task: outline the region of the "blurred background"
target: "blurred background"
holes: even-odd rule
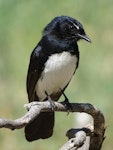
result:
[[[89,0],[58,0],[56,1],[50,0],[0,0],[0,116],[7,118],[15,119],[23,115],[26,111],[23,107],[24,104],[27,103],[26,84],[26,77],[29,61],[30,54],[33,49],[41,38],[42,31],[46,24],[50,22],[55,16],[63,15],[67,15],[75,18],[79,20],[83,25],[87,34],[91,38],[92,42],[91,44],[84,41],[79,41],[80,57],[80,63],[79,68],[67,89],[66,94],[71,102],[87,102],[91,103],[101,109],[105,116],[107,129],[106,132],[106,138],[103,145],[103,150],[112,150],[113,146],[113,77],[113,0],[97,0],[93,1]],[[54,131],[54,135],[50,138],[46,140],[41,140],[30,143],[27,142],[24,137],[24,131],[23,129],[12,131],[5,129],[0,129],[0,149],[3,150],[26,150],[24,149],[31,150],[57,150],[65,143],[67,139],[65,136],[66,131],[71,128],[75,126],[75,120],[76,118],[74,114],[67,115],[66,113],[62,113],[56,112],[56,121]],[[80,116],[78,120],[81,120]]]

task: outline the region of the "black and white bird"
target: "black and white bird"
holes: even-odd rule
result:
[[[29,102],[36,101],[44,101],[48,100],[48,96],[54,101],[58,101],[58,100],[68,85],[75,72],[78,67],[79,61],[79,51],[77,43],[80,39],[83,39],[89,42],[91,42],[91,41],[87,36],[85,32],[81,23],[75,19],[68,16],[59,16],[57,17],[56,17],[44,28],[42,38],[34,49],[31,55],[28,71],[27,78],[27,90]],[[25,127],[25,135],[27,140],[29,141],[33,141],[41,138],[43,139],[48,138],[53,135],[54,119],[54,112],[42,112],[39,116]]]

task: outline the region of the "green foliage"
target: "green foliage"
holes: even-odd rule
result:
[[[0,0],[0,98],[1,102],[0,109],[0,115],[4,117],[14,119],[20,116],[25,113],[23,107],[24,103],[27,103],[27,96],[25,86],[27,70],[29,61],[29,57],[31,52],[41,37],[41,33],[43,28],[50,20],[56,16],[61,15],[68,15],[78,19],[84,26],[86,32],[92,40],[92,44],[89,44],[83,41],[79,42],[79,47],[81,55],[80,60],[80,65],[78,70],[71,83],[66,91],[66,93],[71,101],[80,102],[89,102],[95,105],[102,110],[105,115],[106,119],[106,125],[108,125],[106,135],[107,137],[105,141],[103,146],[103,150],[108,149],[112,149],[113,141],[112,143],[113,135],[113,125],[112,127],[113,121],[112,117],[113,109],[113,71],[112,67],[113,63],[113,18],[112,14],[113,14],[113,0],[97,0],[93,1],[89,0],[56,0],[58,1],[49,0]],[[7,150],[25,150],[23,149],[32,150],[36,149],[41,150],[56,150],[66,141],[65,134],[66,130],[74,126],[74,114],[70,114],[67,118],[66,113],[56,113],[56,121],[54,135],[50,139],[37,141],[35,142],[29,143],[25,140],[23,130],[17,130],[13,132],[5,129],[0,129],[0,149],[3,150],[9,149]]]

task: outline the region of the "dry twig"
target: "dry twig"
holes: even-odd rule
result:
[[[89,150],[100,150],[104,139],[105,125],[105,120],[103,115],[100,110],[97,109],[97,108],[90,104],[86,103],[87,104],[81,103],[71,103],[72,108],[71,112],[84,112],[91,115],[93,117],[94,123],[94,128],[92,132],[91,129],[88,128],[76,129],[69,130],[67,133],[68,138],[71,139],[59,150],[75,150],[82,146],[84,144],[86,137],[86,136],[90,136]],[[33,102],[25,105],[26,109],[29,110],[24,116],[15,120],[11,120],[2,118],[0,118],[0,128],[8,128],[12,130],[17,129],[23,128],[24,127],[36,117],[41,113],[39,112],[51,111],[51,104],[47,101],[45,102]],[[54,103],[55,104],[54,111],[58,111],[67,112],[67,109],[64,102],[58,103],[59,102],[54,102]]]

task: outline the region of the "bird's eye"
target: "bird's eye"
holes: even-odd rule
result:
[[[65,32],[66,31],[69,31],[74,29],[74,26],[72,25],[71,25],[64,27]]]
[[[71,26],[70,24],[69,29],[73,29],[74,28],[72,24]]]

